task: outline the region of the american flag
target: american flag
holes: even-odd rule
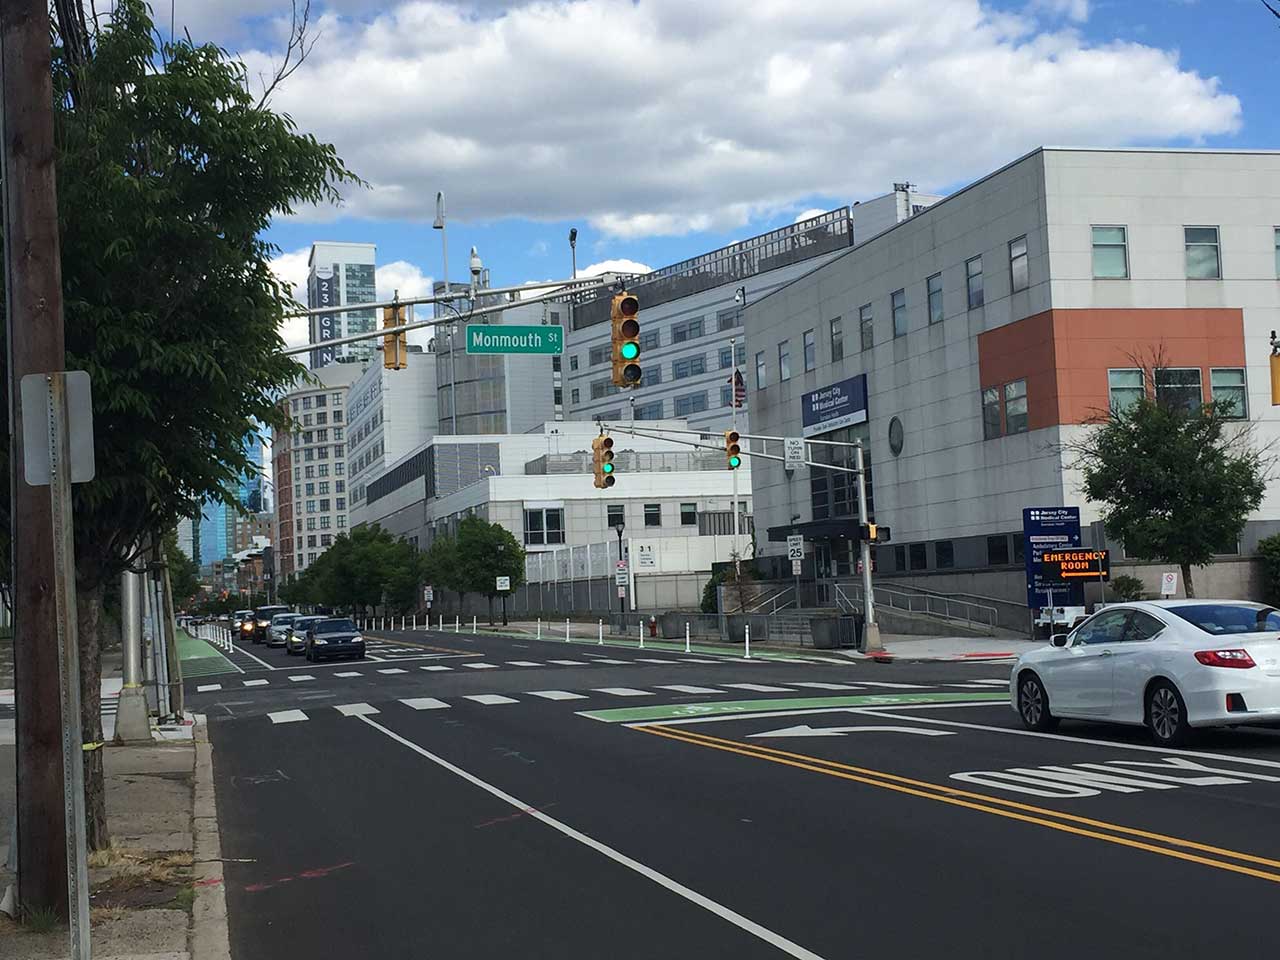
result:
[[[745,405],[746,397],[746,391],[745,382],[741,371],[735,368],[733,375],[728,381],[733,387],[733,407],[740,408]]]

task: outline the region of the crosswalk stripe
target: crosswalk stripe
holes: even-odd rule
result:
[[[635,662],[653,664],[675,664],[680,661],[651,658],[637,658]]]
[[[400,668],[388,668],[384,669],[379,669],[377,672],[381,674],[403,674],[408,672],[404,669]]]
[[[1009,682],[1007,679],[1000,679],[982,679],[973,681],[974,683],[995,686],[1007,686]]]
[[[865,681],[859,681],[863,685],[873,686],[885,688],[900,689],[927,689],[927,686],[915,684],[889,682]]]
[[[740,689],[758,692],[791,692],[791,688],[764,684],[748,683],[727,683],[723,686]]]
[[[381,711],[367,703],[353,703],[351,704],[336,705],[336,709],[344,716],[359,716],[377,714]]]
[[[677,685],[670,685],[660,686],[659,689],[669,690],[677,692],[693,694],[717,694],[725,692],[715,688],[692,685],[675,684]]]
[[[339,678],[361,677],[362,673],[355,671],[346,671],[344,672],[336,672],[332,675]]]
[[[584,665],[588,665],[585,661],[571,660],[550,660],[549,662],[553,664],[569,666]]]
[[[206,692],[219,691],[223,688],[221,684],[209,684],[197,686],[197,692]]]
[[[504,696],[492,694],[482,694],[480,695],[466,695],[464,698],[485,705],[495,705],[517,703],[517,700]]]
[[[287,678],[292,682],[311,681],[315,680],[315,677],[311,675],[291,675]]]
[[[794,682],[794,686],[818,689],[831,690],[853,690],[860,689],[858,685],[849,684],[820,682]]]
[[[943,686],[967,689],[989,690],[993,689],[990,685],[978,682],[976,683],[951,683],[943,684]],[[1007,682],[1002,681],[1001,686],[1008,686]]]
[[[266,679],[255,679],[243,681],[243,686],[249,687],[266,685],[270,682]]]
[[[596,663],[615,665],[625,665],[631,663],[631,661],[624,660],[600,658],[595,660]]]
[[[428,671],[449,671],[453,669],[451,667],[439,665],[429,665],[420,667],[421,670]]]
[[[545,690],[543,691],[528,691],[529,695],[555,701],[581,699],[586,699],[585,695],[565,691],[555,690]]]
[[[463,664],[463,666],[472,669],[493,669],[498,668],[498,665],[484,662],[475,662]]]
[[[283,711],[267,713],[273,724],[289,723],[309,720],[307,716],[302,710],[293,709]]]
[[[403,699],[398,701],[416,710],[439,709],[448,708],[450,704],[435,698],[426,697],[422,698],[417,698]]]
[[[537,667],[543,665],[543,664],[537,662],[523,661],[507,661],[508,665],[513,665],[527,667]]]
[[[708,659],[686,658],[681,658],[680,662],[689,663],[710,664],[722,662],[717,660]]]
[[[649,696],[653,694],[650,691],[640,690],[632,688],[620,687],[612,687],[610,688],[598,688],[596,692],[604,693],[616,696],[628,697],[643,696]]]

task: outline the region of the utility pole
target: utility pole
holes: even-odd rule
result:
[[[862,568],[862,577],[864,604],[864,651],[877,651],[883,649],[878,622],[875,621],[875,615],[871,565],[871,543],[863,537],[860,541],[860,560]],[[866,477],[863,444],[858,439],[855,443],[855,465],[857,472],[857,485],[859,520],[860,527],[865,528],[869,524],[866,493]]]
[[[56,197],[50,24],[47,0],[4,0],[0,5],[0,174],[3,190],[11,461],[12,585],[16,687],[18,900],[28,910],[54,909],[61,917],[68,914],[67,841],[64,806],[58,651],[54,545],[52,541],[52,487],[30,486],[24,480],[25,454],[22,435],[21,377],[63,370],[65,363],[62,290]]]

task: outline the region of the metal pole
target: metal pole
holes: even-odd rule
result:
[[[883,649],[878,625],[875,620],[874,596],[872,588],[871,545],[867,540],[860,540],[860,559],[862,566],[862,581],[864,596],[864,650],[874,651]],[[869,523],[868,517],[863,446],[859,440],[855,447],[855,466],[857,473],[859,524],[864,526]]]
[[[744,624],[744,653],[745,659],[751,659],[750,646],[750,624],[748,622]]]
[[[166,678],[168,682],[168,697],[172,713],[177,717],[181,717],[184,707],[184,691],[181,670],[181,660],[178,652],[172,592],[169,572],[167,566],[160,571],[159,586],[162,604],[162,617],[166,642]]]
[[[615,528],[617,533],[618,541],[618,559],[620,563],[624,560],[623,551],[623,527],[620,525]],[[625,616],[625,597],[620,593],[618,598],[620,615]],[[629,563],[627,568],[629,572]]]
[[[603,620],[599,618],[598,623],[598,645],[603,645]]]
[[[732,492],[733,534],[734,539],[733,554],[735,569],[735,578],[741,608],[741,601],[742,593],[741,589],[740,548],[740,527],[738,497],[738,472],[735,468],[732,472]],[[736,351],[736,339],[730,337],[731,354],[735,360],[731,386],[733,392],[732,411],[732,429],[737,432],[738,420]]]
[[[565,637],[566,643],[570,642],[570,622],[567,617],[565,620]]]
[[[685,653],[691,653],[690,640],[690,624],[686,621],[685,638]]]

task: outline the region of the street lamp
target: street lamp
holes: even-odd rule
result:
[[[624,561],[622,540],[625,527],[625,521],[620,520],[613,525],[618,538],[618,555],[619,561]],[[624,597],[620,592],[619,599],[619,606],[620,614],[625,614],[625,601]]]
[[[572,278],[576,280],[577,276],[576,263],[576,241],[578,232],[576,228],[571,228],[569,232],[569,243],[571,250],[572,272]]]

